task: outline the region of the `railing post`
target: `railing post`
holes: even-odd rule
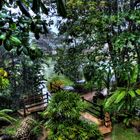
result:
[[[104,121],[104,123],[106,127],[110,127],[112,130],[112,124],[111,120],[110,115],[107,111],[105,114]]]
[[[48,91],[47,93],[47,104],[49,99],[48,96]]]
[[[83,101],[84,101],[84,97],[81,97]]]
[[[24,99],[22,101],[23,105],[24,117],[26,117],[26,109]]]

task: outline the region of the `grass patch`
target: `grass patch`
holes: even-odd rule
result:
[[[21,119],[17,119],[17,121],[13,123],[13,124],[3,128],[1,131],[3,134],[11,135],[12,136],[16,134],[17,129],[18,129],[20,124],[22,120]]]
[[[53,75],[55,76],[51,79],[54,80],[61,80],[64,84],[64,86],[73,86],[74,84],[74,82],[72,81],[67,77],[63,75],[59,74],[60,75]]]
[[[124,125],[120,124],[116,124],[118,125],[114,125],[113,128],[112,136],[112,140],[140,140],[140,133],[134,131],[133,128],[126,128]]]

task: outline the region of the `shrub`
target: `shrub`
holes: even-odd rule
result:
[[[3,130],[2,128],[2,133],[6,135],[13,136],[15,135],[19,126],[21,122],[20,118],[19,120],[18,118],[17,121],[13,123],[13,124],[9,126],[4,128]]]
[[[58,87],[69,86],[73,85],[73,82],[66,77],[62,75],[54,75],[48,82],[48,90],[54,92],[58,90],[57,86]],[[51,84],[55,86],[53,86],[51,88]]]
[[[45,123],[45,127],[49,129],[49,135],[48,139],[51,140],[86,140],[95,139],[97,140],[102,138],[95,124],[90,124],[82,120],[80,120],[80,112],[86,110],[84,109],[88,106],[87,105],[81,98],[78,94],[70,92],[62,91],[57,93],[56,93],[53,95],[51,100],[46,111],[43,112],[44,117],[48,117],[48,121]]]

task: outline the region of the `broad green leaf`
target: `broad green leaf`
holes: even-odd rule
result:
[[[0,113],[10,113],[14,112],[10,109],[2,109],[4,110],[0,110]]]
[[[115,101],[117,97],[120,93],[122,91],[118,90],[114,92],[111,97],[108,98],[105,104],[105,108],[111,107],[109,106]]]
[[[139,96],[140,94],[140,89],[137,89],[136,92]]]
[[[136,82],[137,78],[138,68],[137,64],[136,67],[135,65],[131,73],[131,77],[130,82],[132,83]]]
[[[126,95],[126,91],[121,91],[123,92],[120,92],[115,101],[115,103],[119,103],[125,96]]]
[[[0,35],[0,40],[5,40],[6,39],[6,35],[5,34],[1,34],[3,35]]]
[[[132,90],[131,90],[128,92],[131,97],[135,97],[136,96],[134,91]]]
[[[2,68],[0,68],[0,76],[3,76],[4,74],[4,69]]]
[[[122,101],[119,105],[117,109],[117,111],[120,111],[124,105],[125,103],[125,101]]]
[[[17,37],[11,36],[10,39],[11,43],[13,43],[15,45],[20,45],[21,43],[21,42]]]

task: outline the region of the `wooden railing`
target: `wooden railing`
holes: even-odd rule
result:
[[[101,105],[96,104],[98,103],[91,102],[85,99],[83,98],[85,97],[82,97],[83,101],[85,101],[90,104],[90,109],[86,109],[87,111],[91,113],[97,117],[101,119],[104,119],[104,115],[103,106]],[[54,84],[50,83],[50,87],[54,89],[57,89],[59,92],[59,90],[63,90],[63,88]]]
[[[101,119],[104,119],[104,115],[103,106],[101,105],[99,105],[96,103],[91,102],[85,99],[84,98],[83,96],[82,99],[88,103],[89,103],[90,107],[87,109],[86,110],[97,117]],[[89,110],[89,108],[90,108],[90,109]]]
[[[27,111],[32,108],[43,105],[47,104],[50,96],[48,92],[45,93],[47,94],[43,94],[33,95],[29,96],[22,99],[21,100],[24,112],[24,116],[26,116],[26,111]]]

